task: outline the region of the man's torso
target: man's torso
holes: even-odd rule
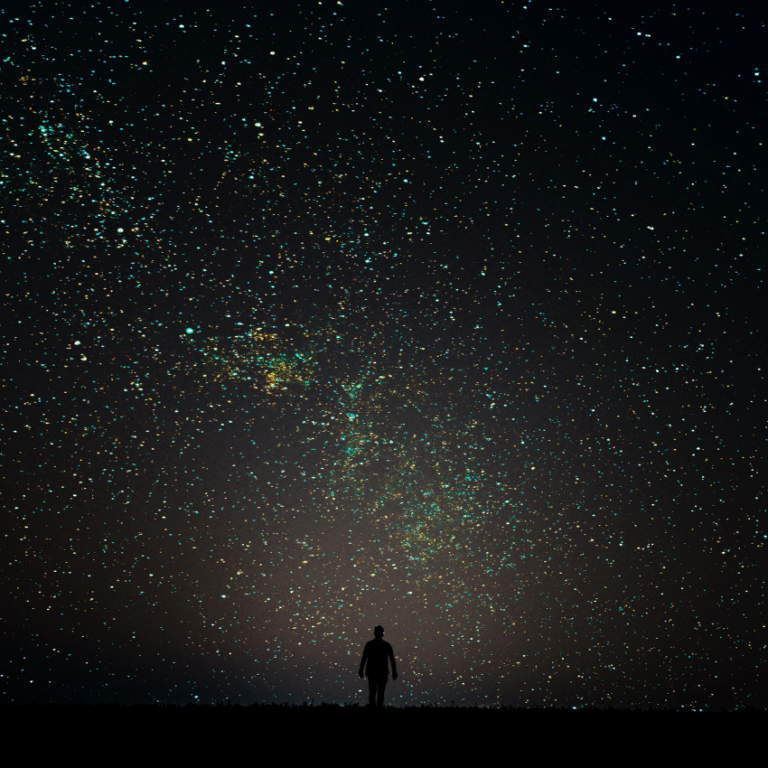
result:
[[[384,677],[388,676],[389,670],[389,659],[392,654],[392,649],[389,643],[381,639],[375,639],[368,642],[365,647],[366,667],[366,675],[370,677]]]

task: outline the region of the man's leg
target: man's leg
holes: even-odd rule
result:
[[[378,680],[377,708],[383,708],[384,704],[384,695],[385,689],[387,682],[387,678],[383,677]]]
[[[376,702],[376,690],[377,680],[370,676],[368,676],[369,694],[369,707],[374,709]]]

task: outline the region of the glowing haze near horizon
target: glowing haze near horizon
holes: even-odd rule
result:
[[[387,8],[326,0],[232,12],[191,4],[40,3],[0,14],[4,132],[0,182],[3,235],[2,601],[3,701],[363,701],[359,654],[379,622],[395,650],[401,678],[386,689],[388,702],[594,706],[735,706],[765,703],[765,175],[759,171],[766,103],[763,23],[726,10],[625,10],[584,4],[392,2]]]

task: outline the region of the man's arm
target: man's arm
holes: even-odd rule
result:
[[[393,680],[397,679],[397,673],[395,659],[393,651],[390,644],[389,651],[389,655],[391,663],[392,671],[392,678]]]
[[[361,661],[359,672],[359,676],[362,678],[364,675],[364,671],[366,663],[367,655],[367,644],[364,649]]]

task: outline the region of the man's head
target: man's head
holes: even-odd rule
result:
[[[383,636],[384,634],[384,630],[382,626],[378,625],[374,628],[374,633],[375,637],[379,638]]]

